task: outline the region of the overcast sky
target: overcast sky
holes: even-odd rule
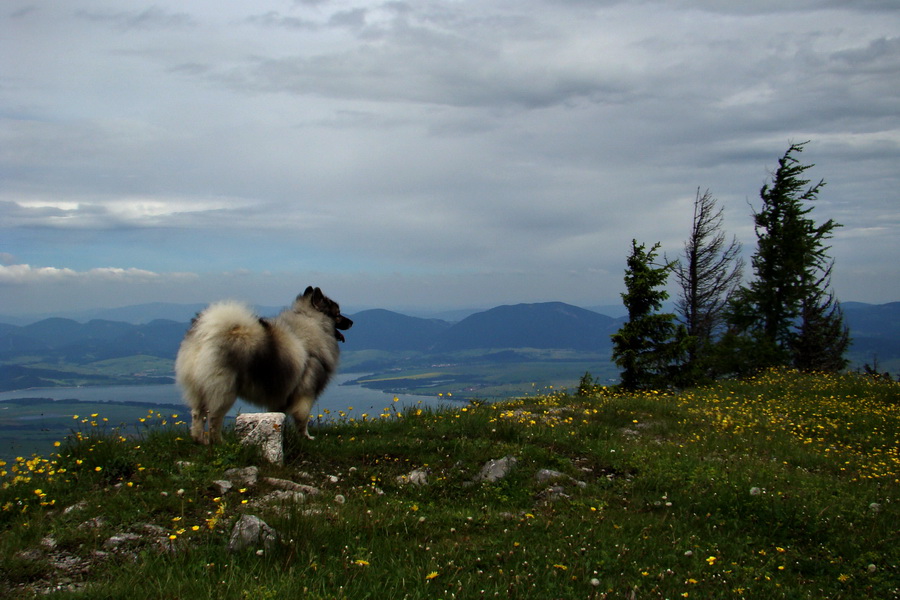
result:
[[[811,179],[827,181],[810,216],[844,224],[832,241],[833,285],[840,300],[879,303],[900,300],[900,4],[894,0],[678,0],[674,1],[490,0],[359,2],[348,0],[161,1],[79,0],[30,2],[5,0],[0,15],[0,314],[21,314],[152,302],[206,302],[227,296],[265,305],[286,304],[308,284],[318,285],[347,308],[440,309],[556,300],[584,306],[619,303],[625,262],[633,237],[677,257],[690,228],[696,189],[709,190],[726,212],[725,231],[742,241],[747,257],[756,249],[751,214],[760,205],[759,192],[792,142],[810,141],[800,156]]]

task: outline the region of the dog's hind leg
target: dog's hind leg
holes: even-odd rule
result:
[[[295,397],[289,410],[290,414],[294,419],[297,426],[306,438],[311,440],[315,438],[309,434],[308,429],[309,416],[313,405],[315,401],[315,396],[299,395]]]
[[[191,418],[190,433],[193,440],[199,444],[209,444],[205,431],[208,419],[208,405],[203,391],[192,385],[183,384],[183,397],[186,404],[190,407],[191,413]]]

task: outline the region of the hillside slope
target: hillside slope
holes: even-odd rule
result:
[[[610,317],[560,302],[500,306],[468,317],[441,334],[434,345],[434,349],[441,351],[453,351],[482,348],[507,348],[570,349],[597,352],[611,348],[610,335],[617,330],[620,322]]]

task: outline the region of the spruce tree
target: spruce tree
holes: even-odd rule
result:
[[[823,285],[803,301],[799,326],[790,348],[794,366],[800,370],[809,371],[837,372],[845,368],[848,362],[845,355],[850,343],[849,330],[843,322],[843,312],[833,294]],[[830,275],[830,268],[822,280],[827,281]]]
[[[674,313],[659,313],[668,294],[662,287],[666,282],[672,264],[654,265],[659,243],[655,244],[648,252],[644,244],[639,245],[633,240],[631,253],[627,260],[627,267],[625,277],[626,292],[622,293],[623,302],[628,312],[628,320],[613,336],[613,360],[621,370],[621,388],[629,390],[663,387],[669,383],[676,361],[683,349],[685,336],[682,329],[676,326]]]
[[[744,362],[745,366],[756,368],[778,365],[797,365],[801,363],[807,368],[820,368],[807,361],[816,352],[808,351],[803,359],[798,358],[799,348],[804,347],[811,350],[812,339],[821,338],[815,345],[823,348],[829,346],[842,352],[847,348],[839,340],[845,335],[840,311],[828,308],[835,302],[827,288],[832,264],[826,244],[839,224],[830,219],[819,226],[809,215],[825,182],[821,180],[813,186],[803,175],[812,165],[802,165],[795,155],[801,153],[805,143],[792,144],[782,157],[770,184],[766,183],[761,189],[762,209],[753,215],[757,240],[757,250],[751,261],[755,276],[748,286],[740,290],[730,308],[729,321],[735,333],[744,339],[738,346],[746,352],[748,345],[752,346],[752,363]]]

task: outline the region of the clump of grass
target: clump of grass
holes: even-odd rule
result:
[[[346,416],[318,429],[312,442],[287,429],[285,466],[261,465],[264,474],[314,484],[322,492],[298,506],[258,505],[266,484],[220,496],[210,485],[227,467],[259,464],[259,457],[228,434],[224,445],[208,448],[190,444],[183,424],[162,426],[160,418],[136,436],[94,426],[63,441],[56,457],[21,459],[3,467],[0,497],[0,572],[13,573],[0,581],[4,594],[25,597],[59,577],[51,552],[33,553],[49,535],[70,555],[89,558],[110,535],[151,525],[164,531],[165,546],[142,541],[127,559],[117,554],[95,564],[75,578],[79,591],[60,591],[51,596],[272,598],[290,596],[325,598],[639,597],[644,598],[887,598],[900,596],[897,533],[900,503],[900,385],[856,376],[810,375],[775,370],[748,381],[730,381],[682,392],[615,393],[599,387],[574,397],[561,393],[439,410],[415,407],[352,419]],[[231,555],[226,549],[231,524],[246,512],[259,515],[280,532],[275,546]],[[518,459],[508,476],[494,483],[474,481],[483,463],[507,455]],[[427,486],[408,485],[402,477],[416,469],[428,472]],[[534,476],[546,468],[561,473],[548,482]],[[83,523],[101,518],[98,528],[85,528]],[[63,508],[78,503],[83,508],[65,514]]]

